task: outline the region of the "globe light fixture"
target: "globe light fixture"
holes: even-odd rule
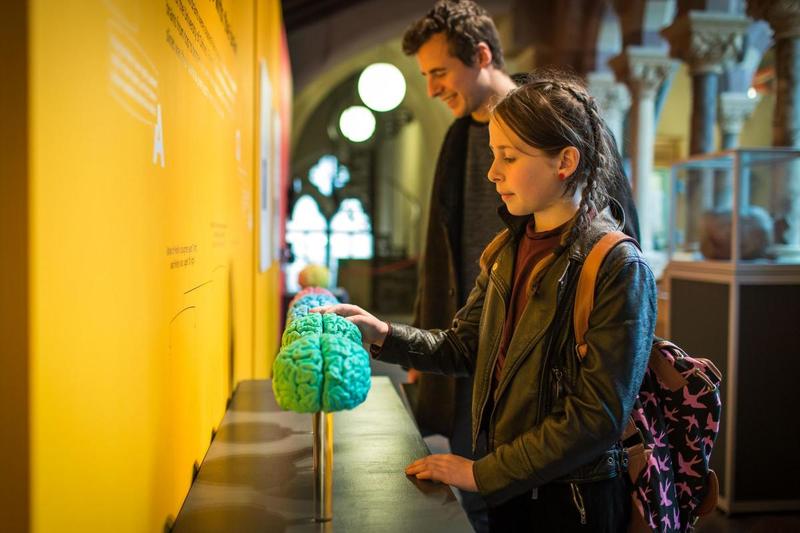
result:
[[[356,143],[362,142],[367,140],[373,135],[376,125],[375,117],[370,110],[363,106],[350,106],[341,113],[339,120],[339,128],[342,134],[349,140]]]
[[[374,111],[385,112],[396,108],[403,100],[406,90],[406,85],[404,77],[400,70],[392,64],[386,63],[374,63],[365,68],[358,79],[358,93],[363,102]]]

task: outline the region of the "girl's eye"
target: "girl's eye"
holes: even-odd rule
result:
[[[509,157],[503,157],[503,161],[506,163],[513,163],[516,159],[517,158]]]

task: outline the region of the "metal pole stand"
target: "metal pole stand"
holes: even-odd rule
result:
[[[333,425],[333,414],[324,412],[315,412],[313,416],[313,457],[314,479],[314,522],[327,522],[333,519],[332,501]]]

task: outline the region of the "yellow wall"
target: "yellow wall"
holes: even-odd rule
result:
[[[32,530],[38,532],[114,530],[120,532],[160,531],[177,514],[191,482],[192,464],[201,461],[233,387],[241,379],[268,376],[271,355],[277,347],[279,272],[274,260],[263,274],[258,268],[259,212],[258,63],[263,59],[270,69],[273,106],[286,110],[290,90],[278,0],[255,0],[248,2],[193,0],[96,0],[77,3],[35,0],[29,6],[30,351],[30,469]],[[164,159],[157,148],[159,107]]]
[[[671,81],[656,127],[656,135],[661,141],[666,140],[676,143],[677,158],[682,159],[688,157],[690,137],[692,96],[691,79],[687,67],[681,62]],[[660,163],[670,165],[677,161],[665,161]]]

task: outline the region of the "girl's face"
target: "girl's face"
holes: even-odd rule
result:
[[[488,173],[489,180],[494,183],[497,191],[512,215],[525,215],[550,211],[563,205],[565,185],[558,175],[562,156],[551,156],[540,150],[526,144],[497,116],[492,116],[489,126],[490,147],[494,155],[494,161]]]

